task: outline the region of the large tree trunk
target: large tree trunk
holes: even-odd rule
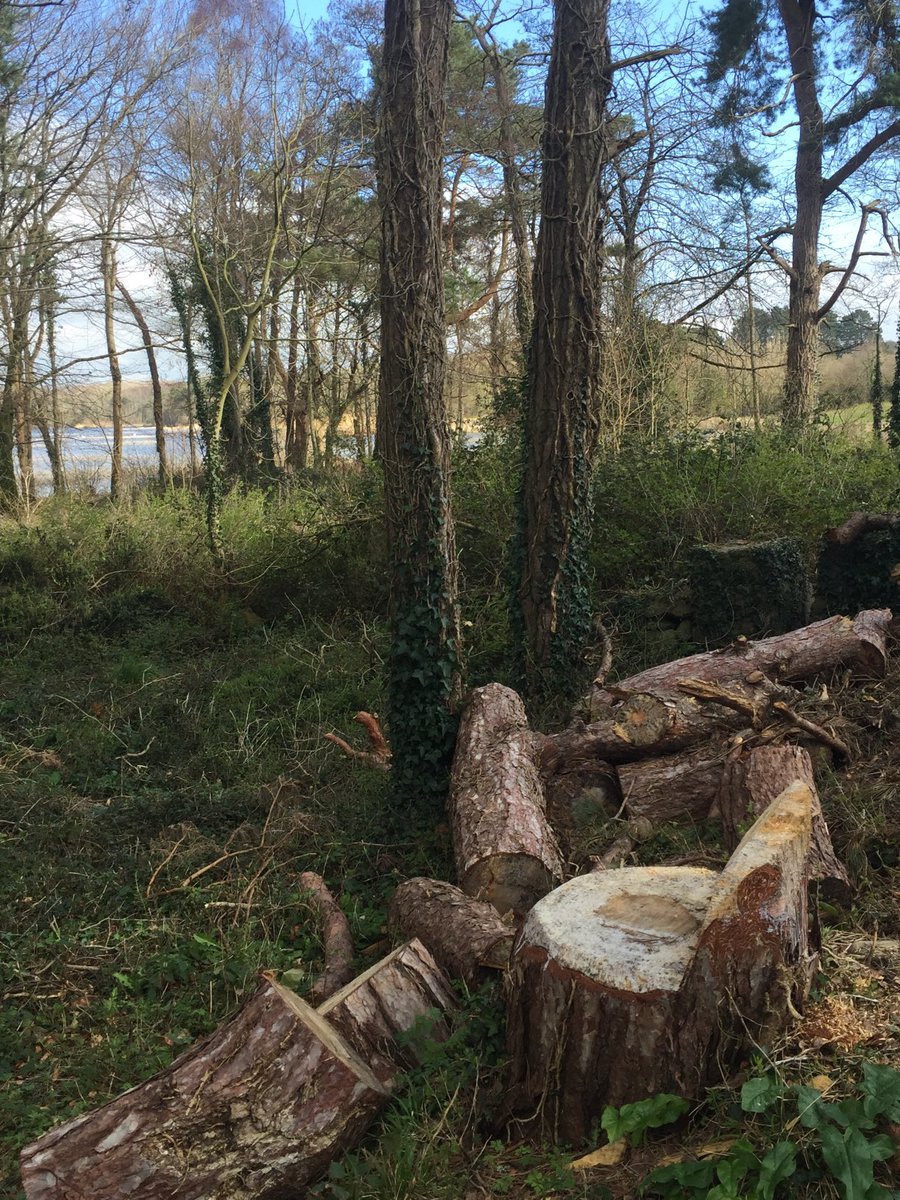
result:
[[[450,449],[444,394],[446,363],[441,235],[442,141],[445,119],[451,1],[447,0],[386,0],[385,39],[381,71],[381,117],[377,151],[379,200],[382,220],[381,267],[381,359],[378,449],[384,472],[386,517],[392,582],[392,637],[389,672],[390,729],[394,775],[401,792],[418,796],[441,795],[452,748],[451,708],[460,688],[460,649],[455,538],[449,491]]]
[[[521,616],[526,677],[537,687],[548,668],[562,670],[564,679],[577,669],[591,633],[591,605],[587,583],[586,552],[591,520],[591,462],[596,442],[600,358],[601,206],[600,178],[604,160],[606,99],[611,85],[607,33],[608,0],[559,0],[555,7],[554,37],[546,89],[541,214],[534,282],[534,326],[529,362],[518,597]]]
[[[111,458],[110,494],[113,500],[121,498],[123,482],[123,422],[122,399],[122,375],[115,333],[114,304],[117,273],[115,251],[111,230],[106,230],[101,236],[101,270],[104,298],[104,327],[111,382],[111,412],[113,436]]]
[[[884,674],[886,659],[886,637],[892,615],[889,609],[862,611],[854,619],[843,616],[832,617],[791,632],[756,642],[743,640],[721,650],[698,654],[647,669],[616,684],[616,692],[674,689],[685,680],[698,679],[712,683],[721,683],[746,678],[759,671],[778,681],[797,682],[844,667],[861,678],[877,678]],[[586,700],[587,708],[605,710],[605,706],[615,702],[616,695],[606,690],[600,681]]]
[[[823,205],[822,153],[823,149],[823,116],[817,93],[817,70],[815,40],[815,0],[779,0],[779,8],[789,48],[793,92],[799,120],[799,130],[795,163],[796,214],[794,219],[789,294],[787,358],[783,403],[783,421],[786,426],[796,428],[809,420],[815,403],[818,354],[818,315],[821,280],[818,258],[818,247]]]
[[[453,765],[449,806],[457,873],[463,892],[491,902],[502,915],[510,911],[522,916],[563,877],[563,868],[555,838],[546,818],[542,783],[537,763],[537,741],[529,729],[522,700],[512,690],[494,682],[472,692],[461,719]]]
[[[769,1043],[786,1026],[808,988],[814,957],[808,946],[807,884],[805,871],[810,839],[812,795],[799,781],[784,792],[750,830],[721,875],[698,868],[626,868],[577,877],[540,901],[527,917],[513,955],[508,1023],[511,1110],[556,1139],[577,1144],[591,1134],[605,1104],[619,1105],[671,1090],[696,1097],[709,1078],[720,1077],[747,1048]]]
[[[286,988],[268,979],[231,1019],[163,1071],[99,1109],[50,1131],[22,1151],[22,1173],[27,1200],[117,1200],[126,1195],[134,1200],[261,1200],[294,1194],[358,1139],[360,1133],[388,1099],[388,1089],[326,1020]]]

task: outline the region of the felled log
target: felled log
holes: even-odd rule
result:
[[[543,790],[537,763],[536,739],[529,729],[523,704],[517,693],[495,682],[472,691],[461,718],[452,768],[449,805],[454,850],[459,886],[469,895],[490,901],[501,914],[510,911],[522,915],[563,877],[563,868],[555,838],[546,818]]]
[[[850,545],[867,532],[878,530],[894,530],[900,527],[900,516],[893,514],[882,514],[854,511],[842,525],[826,530],[824,537],[827,541],[843,546]]]
[[[389,1083],[399,1070],[408,1069],[421,1063],[421,1050],[426,1040],[444,1041],[449,1031],[443,1015],[458,1006],[448,982],[435,960],[420,941],[414,939],[397,948],[320,1005],[318,1011],[345,1039],[383,1082]],[[417,1026],[422,1036],[418,1040],[409,1037]]]
[[[814,794],[807,783],[797,780],[769,805],[742,840],[719,879],[696,950],[680,987],[675,1016],[678,1090],[693,1097],[752,1047],[768,1047],[796,1020],[808,993],[818,959],[818,944],[811,944],[807,866],[811,841]]]
[[[892,613],[887,609],[862,610],[854,619],[843,616],[831,617],[789,633],[755,642],[740,638],[731,646],[652,667],[617,684],[617,689],[632,691],[667,689],[677,690],[680,681],[688,678],[717,683],[740,679],[757,670],[778,681],[797,682],[844,667],[862,678],[880,677],[884,672],[886,661],[886,636]],[[608,704],[615,700],[615,694],[599,686],[591,691],[589,705]]]
[[[22,1178],[27,1200],[209,1200],[252,1200],[281,1197],[302,1187],[354,1144],[389,1096],[389,1090],[324,1018],[279,983],[268,978],[229,1020],[155,1076],[99,1108],[46,1133],[22,1151]]]
[[[352,978],[354,950],[348,920],[320,875],[314,872],[302,872],[299,878],[300,886],[310,894],[321,922],[325,964],[324,969],[310,989],[310,1000],[313,1005],[318,1005]]]
[[[516,930],[514,926],[502,920],[495,907],[488,902],[475,899],[450,883],[418,877],[406,881],[397,888],[390,905],[389,921],[392,928],[421,941],[447,973],[470,984],[489,970],[505,970]]]
[[[619,1105],[669,1090],[696,1096],[703,1081],[726,1068],[748,1044],[761,1044],[788,1023],[808,984],[812,961],[807,940],[807,889],[804,869],[810,842],[812,793],[799,781],[781,795],[753,825],[721,875],[701,868],[624,868],[576,877],[537,903],[525,920],[511,961],[508,1021],[511,1108],[525,1127],[576,1145],[589,1136],[606,1104]]]
[[[738,844],[740,825],[756,819],[794,779],[806,784],[812,794],[812,817],[811,840],[807,871],[809,878],[823,881],[833,896],[844,901],[849,900],[853,887],[845,867],[836,856],[816,788],[812,760],[804,748],[792,745],[754,747],[749,752],[729,754],[723,769],[717,803],[727,846],[731,848]]]
[[[624,806],[629,817],[644,817],[657,826],[671,822],[702,821],[707,819],[718,797],[726,758],[726,749],[720,744],[713,744],[681,754],[634,763],[620,765],[618,772]]]

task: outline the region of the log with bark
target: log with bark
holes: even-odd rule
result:
[[[870,531],[879,530],[896,530],[900,525],[900,517],[896,514],[881,514],[858,511],[854,511],[842,525],[826,530],[824,536],[826,540],[838,545],[846,546],[851,544]]]
[[[801,780],[808,786],[813,796],[811,841],[807,872],[809,878],[822,881],[829,895],[844,902],[851,898],[853,887],[846,869],[836,856],[816,788],[812,761],[807,749],[792,745],[754,747],[748,751],[734,753],[727,758],[722,775],[717,804],[727,846],[734,847],[739,842],[741,825],[756,819],[781,793],[792,780]]]
[[[443,1015],[457,1007],[456,1001],[446,977],[421,941],[414,939],[397,948],[320,1005],[318,1011],[347,1041],[383,1082],[389,1083],[399,1071],[421,1064],[423,1046],[429,1041],[444,1041],[449,1031]]]
[[[322,972],[310,988],[310,1001],[315,1007],[353,978],[352,962],[354,951],[348,920],[320,875],[311,871],[305,871],[299,877],[300,886],[309,894],[322,924],[322,932],[325,964]]]
[[[301,1188],[350,1147],[389,1098],[389,1090],[330,1023],[287,988],[268,978],[229,1020],[155,1076],[99,1108],[46,1133],[22,1151],[22,1178],[27,1200],[177,1200],[274,1200]]]
[[[511,911],[522,916],[563,877],[563,867],[555,837],[546,818],[542,781],[537,763],[538,738],[530,731],[522,701],[514,691],[494,682],[472,692],[461,718],[452,768],[449,805],[453,842],[459,885],[466,894],[490,901],[501,914]]]
[[[397,889],[390,904],[389,919],[392,928],[423,942],[442,968],[453,977],[472,983],[491,970],[505,970],[517,927],[502,919],[493,904],[475,899],[450,883],[417,877],[403,883]]]
[[[508,1025],[511,1109],[525,1127],[576,1145],[589,1136],[606,1104],[618,1105],[668,1090],[696,1096],[703,1081],[729,1065],[748,1043],[761,1044],[788,1023],[807,988],[813,959],[807,940],[808,917],[805,866],[809,848],[813,798],[807,785],[797,781],[764,812],[740,844],[722,875],[700,868],[625,868],[576,877],[540,901],[526,918],[511,961]]]
[[[617,768],[625,810],[630,818],[642,817],[649,820],[656,826],[673,822],[701,822],[709,817],[718,797],[728,752],[726,745],[716,742],[685,753],[622,765]]]
[[[842,668],[861,678],[880,677],[884,672],[886,661],[886,639],[892,613],[887,609],[863,610],[854,619],[839,615],[788,633],[756,642],[740,639],[729,647],[658,665],[618,683],[616,690],[635,691],[677,688],[680,681],[689,678],[721,683],[744,678],[753,671],[759,671],[778,681],[797,682]],[[585,702],[589,711],[614,703],[616,693],[599,685],[592,690]]]

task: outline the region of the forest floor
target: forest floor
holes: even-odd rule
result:
[[[339,499],[305,498],[273,509],[252,495],[233,501],[224,525],[233,558],[229,580],[216,580],[202,559],[202,513],[189,497],[121,511],[66,502],[0,528],[0,789],[0,908],[6,915],[0,937],[0,1198],[19,1197],[16,1151],[50,1126],[92,1108],[163,1066],[232,1011],[261,969],[297,969],[301,993],[322,965],[318,923],[297,879],[305,868],[322,872],[349,918],[361,970],[387,950],[386,905],[397,883],[416,873],[451,879],[449,836],[441,814],[396,814],[388,775],[345,758],[323,735],[334,730],[354,741],[353,713],[383,707],[384,580],[370,494],[356,482]],[[847,1191],[827,1159],[827,1134],[798,1120],[798,1086],[816,1086],[848,1121],[874,1089],[869,1063],[900,1067],[900,736],[900,653],[886,678],[860,687],[834,680],[844,736],[856,749],[852,766],[823,780],[823,801],[836,845],[859,883],[850,907],[823,905],[824,953],[806,1019],[776,1051],[756,1058],[673,1127],[641,1135],[655,1114],[639,1114],[626,1158],[612,1167],[572,1168],[572,1161],[594,1147],[551,1149],[507,1142],[493,1120],[503,1093],[503,999],[494,983],[464,995],[453,1036],[412,1076],[358,1152],[341,1161],[311,1193],[335,1200],[480,1200],[487,1197],[631,1197],[650,1170],[664,1167],[653,1195],[707,1197],[727,1174],[757,1188],[719,1195],[875,1197],[875,1191]],[[510,510],[498,501],[498,478],[463,472],[462,545],[473,682],[503,675],[503,640],[497,546],[509,530],[482,517]],[[725,861],[718,829],[660,828],[632,860],[649,864],[694,854]],[[900,1184],[877,1139],[900,1101],[885,1075],[881,1108],[848,1152],[889,1189]],[[664,656],[648,621],[617,629],[620,674]],[[586,852],[599,853],[616,837],[616,821],[597,816],[579,835]],[[835,500],[834,477],[812,520],[821,527],[857,494],[848,485]],[[632,536],[624,527],[606,540],[608,578]],[[874,486],[869,465],[857,487],[885,505],[895,484]],[[631,559],[639,560],[659,551],[634,544]]]

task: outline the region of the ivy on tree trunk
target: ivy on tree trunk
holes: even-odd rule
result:
[[[444,397],[446,362],[441,236],[442,140],[445,120],[451,0],[386,0],[384,52],[380,80],[380,121],[377,156],[381,232],[381,362],[377,450],[383,467],[392,590],[392,639],[389,670],[389,716],[395,778],[401,794],[425,796],[443,791],[453,736],[451,710],[459,689],[460,653],[455,539],[449,492],[450,444]]]

